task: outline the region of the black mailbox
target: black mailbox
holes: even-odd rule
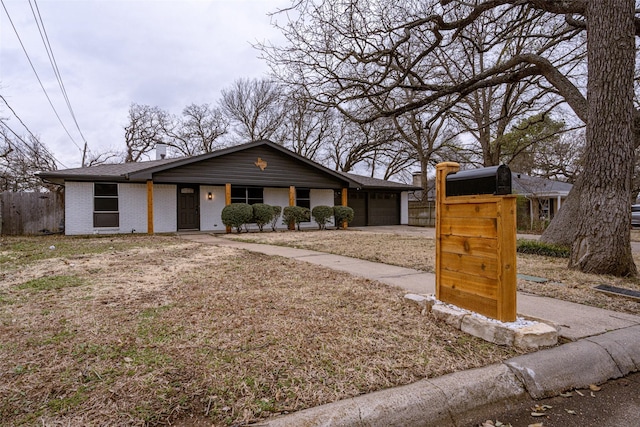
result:
[[[504,165],[461,171],[447,175],[446,180],[446,196],[477,195],[481,194],[506,195],[512,193],[512,181],[511,172],[508,166]]]

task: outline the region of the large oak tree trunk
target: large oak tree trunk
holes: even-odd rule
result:
[[[570,239],[572,248],[569,267],[585,272],[621,276],[635,275],[637,271],[631,254],[630,237],[630,198],[634,153],[633,114],[634,28],[634,0],[589,0],[587,12],[587,32],[588,74],[587,97],[588,104],[584,171],[576,182],[566,203],[543,237],[546,242],[565,243]]]

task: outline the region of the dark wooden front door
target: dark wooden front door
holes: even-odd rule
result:
[[[199,197],[198,186],[178,186],[178,230],[191,229],[199,229],[200,225],[199,218]]]

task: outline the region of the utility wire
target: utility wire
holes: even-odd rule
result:
[[[66,103],[68,109],[78,131],[85,145],[85,150],[88,146],[86,139],[80,128],[74,111],[72,107],[57,64],[42,18],[38,5],[36,0],[33,0],[33,5],[31,4],[31,0],[29,0],[30,7],[33,15],[46,51],[51,65]]]
[[[32,131],[31,131],[8,103],[4,96],[0,95],[0,97],[7,107],[27,131],[34,141],[38,142],[44,152],[58,163],[65,168],[69,168],[65,165],[50,152],[42,142],[40,142],[40,139],[34,135]],[[19,140],[33,152],[33,154],[37,155],[39,154],[35,149],[8,126],[4,121],[0,120],[0,123],[7,129]]]
[[[74,145],[78,148],[82,154],[83,150],[77,143],[73,138],[64,124],[61,119],[48,94],[33,64],[14,24],[5,5],[4,0],[0,0],[0,1],[10,22],[14,32],[16,35],[24,53],[25,54],[32,69],[39,83],[41,88],[45,95],[59,122]]]
[[[3,121],[0,120],[0,124],[5,128],[11,133],[31,151],[36,155],[40,154],[33,146],[26,141],[10,127]],[[63,168],[68,168],[68,166],[64,165],[61,161],[54,157],[39,140],[36,141],[46,154],[47,154],[56,162],[60,164]],[[14,148],[25,156],[29,156],[20,145],[15,144],[11,144],[9,148]]]

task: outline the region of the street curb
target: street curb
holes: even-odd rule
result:
[[[554,396],[568,390],[601,383],[640,370],[640,326],[633,326],[560,346],[513,358],[501,363],[481,368],[458,372],[432,379],[425,379],[412,384],[379,391],[312,408],[264,421],[254,426],[273,427],[297,426],[302,427],[363,427],[367,426],[434,427],[467,425],[481,418],[491,418],[491,414],[507,410],[517,403],[530,397],[535,399]]]

